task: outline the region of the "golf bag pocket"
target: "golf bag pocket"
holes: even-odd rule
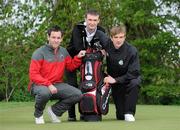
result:
[[[95,97],[96,93],[96,90],[95,90],[91,92],[84,93],[79,105],[80,105],[79,109],[80,107],[80,113],[83,114],[91,114],[98,113],[96,102],[96,95]]]
[[[91,80],[92,81],[86,81],[88,80],[85,81],[80,84],[80,89],[81,87],[82,92],[88,92],[95,88],[96,88],[96,83],[95,82]]]

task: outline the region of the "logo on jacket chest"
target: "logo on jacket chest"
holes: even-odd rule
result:
[[[63,61],[65,57],[63,57],[65,56],[61,54],[56,56],[55,57],[55,61]]]
[[[122,59],[120,59],[118,63],[118,64],[122,66],[124,63]]]

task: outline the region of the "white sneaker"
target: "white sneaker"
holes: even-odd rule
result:
[[[132,122],[136,121],[135,120],[134,116],[131,114],[127,114],[123,115],[125,116],[125,121]]]
[[[53,124],[54,123],[60,123],[61,122],[58,118],[53,112],[50,106],[49,108],[48,106],[47,111],[49,116]]]
[[[39,116],[41,117],[35,118],[35,123],[38,124],[45,124],[43,116]]]

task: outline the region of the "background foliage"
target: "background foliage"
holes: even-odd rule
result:
[[[63,43],[63,47],[67,45],[69,41],[71,31],[74,25],[78,22],[84,20],[84,14],[88,8],[92,8],[97,9],[101,15],[101,25],[105,28],[108,34],[111,27],[122,22],[126,24],[128,29],[128,33],[127,40],[138,48],[139,52],[143,80],[139,97],[139,103],[154,104],[180,104],[180,89],[179,60],[180,54],[179,49],[180,21],[179,23],[180,16],[180,12],[178,9],[180,8],[180,4],[178,0],[169,1],[167,0],[158,0],[154,1],[148,0],[103,0],[68,0],[39,1],[27,0],[23,2],[18,0],[10,1],[2,0],[0,6],[0,47],[0,100],[25,101],[29,101],[33,99],[27,91],[28,79],[28,69],[31,56],[33,51],[38,47],[44,44],[46,40],[46,31],[49,26],[56,24],[60,26],[65,31],[65,35]]]

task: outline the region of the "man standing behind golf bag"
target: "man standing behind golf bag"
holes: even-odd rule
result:
[[[94,49],[99,46],[103,46],[103,42],[98,38],[101,37],[101,39],[106,36],[104,32],[106,31],[101,27],[97,25],[100,21],[99,17],[100,17],[99,13],[95,10],[88,10],[85,15],[85,21],[79,23],[73,28],[71,40],[69,45],[67,48],[68,51],[71,56],[72,57],[73,57],[81,50],[85,50],[88,48],[94,48]],[[72,72],[66,71],[67,83],[68,83],[73,86],[78,87],[77,80],[76,70]],[[69,112],[69,116],[68,120],[71,121],[76,121],[75,106],[75,105],[71,107],[68,112]]]

